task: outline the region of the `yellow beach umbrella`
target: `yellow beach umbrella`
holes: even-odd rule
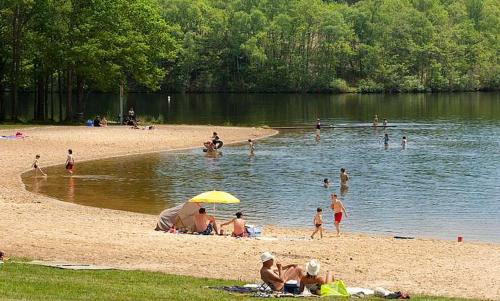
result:
[[[217,191],[213,190],[215,191],[210,191],[202,193],[196,196],[189,200],[189,202],[200,203],[226,204],[230,204],[239,203],[241,201],[232,195],[226,192],[221,191]]]

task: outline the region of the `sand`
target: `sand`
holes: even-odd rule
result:
[[[156,223],[156,216],[89,207],[60,201],[26,191],[20,177],[21,173],[28,170],[35,154],[41,154],[41,165],[64,164],[66,149],[73,148],[77,161],[199,146],[215,129],[227,143],[271,135],[276,132],[268,129],[200,126],[161,126],[153,131],[134,130],[124,127],[95,128],[75,127],[42,127],[21,129],[30,137],[19,140],[0,140],[0,238],[0,248],[12,257],[27,257],[33,259],[113,266],[119,268],[158,271],[175,274],[252,281],[258,280],[259,256],[262,251],[272,251],[280,262],[304,264],[308,259],[315,258],[321,262],[323,271],[332,270],[335,276],[344,280],[348,286],[374,287],[378,286],[420,294],[478,298],[500,300],[500,244],[447,241],[429,239],[399,240],[384,236],[373,236],[348,233],[337,239],[330,231],[322,240],[308,240],[312,229],[296,229],[265,226],[265,239],[235,239],[228,237],[205,237],[189,235],[176,235],[152,231]],[[11,135],[16,130],[1,130],[0,135]],[[324,213],[325,222],[331,223],[329,214]]]

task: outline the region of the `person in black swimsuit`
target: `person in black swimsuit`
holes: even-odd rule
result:
[[[311,239],[313,239],[315,234],[318,232],[320,233],[320,237],[322,238],[323,227],[322,226],[323,221],[322,218],[322,208],[317,208],[317,212],[313,220],[313,223],[315,227],[315,229],[311,236]]]

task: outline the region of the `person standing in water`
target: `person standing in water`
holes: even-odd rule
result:
[[[376,127],[378,126],[378,121],[379,123],[378,116],[376,113],[374,116],[373,122],[373,126]]]
[[[389,124],[388,123],[387,119],[384,119],[383,124],[384,128],[385,127]]]
[[[253,155],[254,155],[255,148],[254,143],[252,140],[253,139],[248,139],[250,154]]]
[[[348,186],[349,177],[345,168],[341,168],[340,171],[340,185],[343,186]]]
[[[407,140],[406,136],[403,136],[401,144],[402,148],[402,149],[406,149],[407,144]]]
[[[320,136],[321,124],[320,120],[318,117],[316,124],[316,140],[318,141],[320,140]]]
[[[384,143],[384,147],[387,148],[388,148],[389,144],[389,137],[387,133],[386,132],[383,139]]]
[[[68,153],[65,165],[66,170],[72,175],[73,174],[74,166],[74,159],[72,149],[68,149]]]
[[[43,176],[47,176],[40,167],[39,163],[40,155],[37,154],[33,163],[32,164],[32,168],[34,168],[35,174],[35,178],[37,175],[37,171],[40,171],[42,175]]]
[[[344,206],[342,202],[338,199],[337,200],[337,196],[334,192],[331,196],[331,208],[334,212],[334,225],[336,229],[337,233],[337,236],[340,236],[340,224],[344,213],[346,217],[348,216]]]
[[[330,182],[328,178],[325,178],[323,181],[323,187],[325,188],[329,188],[330,186]]]

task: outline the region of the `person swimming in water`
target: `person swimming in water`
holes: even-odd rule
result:
[[[402,149],[406,149],[407,145],[407,140],[406,136],[403,136],[401,144],[402,148]]]
[[[373,122],[373,126],[376,127],[378,126],[379,118],[378,120],[378,116],[376,113],[374,116]]]
[[[321,123],[319,118],[318,117],[316,124],[316,140],[319,141],[320,139]]]
[[[323,181],[323,187],[325,188],[329,188],[330,184],[330,182],[328,178],[325,178]]]

